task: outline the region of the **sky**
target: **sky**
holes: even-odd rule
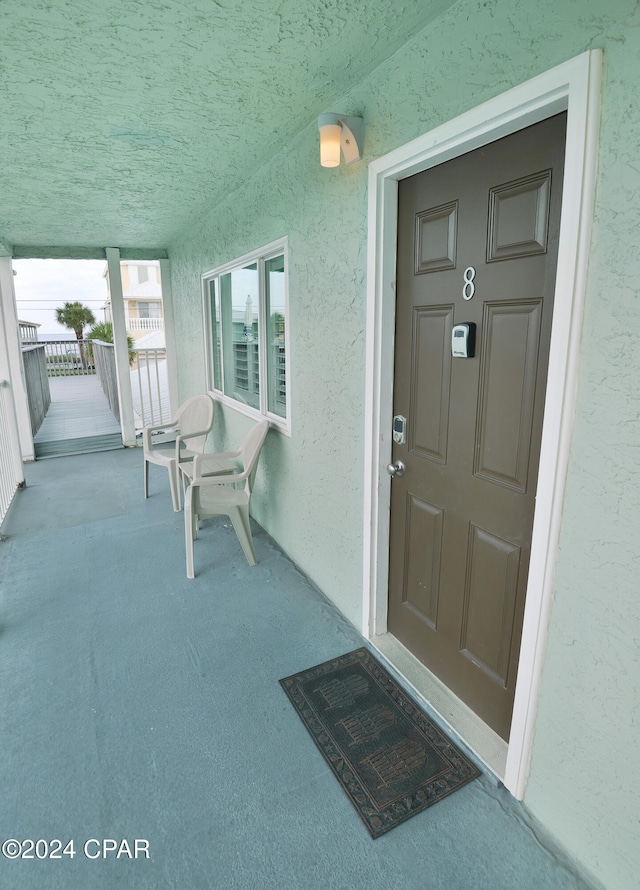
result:
[[[15,272],[14,281],[18,320],[40,324],[38,339],[63,338],[75,339],[73,332],[59,325],[55,318],[55,308],[63,306],[65,302],[77,301],[92,310],[97,322],[104,321],[102,309],[107,297],[106,280],[103,276],[106,266],[106,260],[52,260],[30,259],[11,261]]]

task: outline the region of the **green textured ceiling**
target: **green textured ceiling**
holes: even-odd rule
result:
[[[167,246],[182,229],[231,191],[235,182],[253,171],[324,110],[357,111],[331,107],[332,102],[453,2],[450,0],[135,0],[16,0],[0,4],[0,247],[39,245],[151,248]]]

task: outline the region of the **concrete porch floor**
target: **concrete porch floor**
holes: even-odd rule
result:
[[[280,688],[278,679],[363,645],[361,636],[293,565],[263,530],[254,525],[258,566],[249,568],[228,521],[206,523],[196,544],[196,580],[186,579],[182,516],[172,511],[166,473],[151,467],[150,499],[142,499],[142,452],[123,450],[45,460],[26,466],[27,488],[18,494],[2,529],[7,538],[0,546],[0,680],[3,706],[0,727],[0,839],[75,841],[74,858],[0,860],[0,886],[10,888],[102,888],[214,890],[384,890],[536,890],[592,887],[559,851],[545,847],[544,833],[492,777],[486,775],[373,842]],[[84,842],[103,839],[148,841],[149,858],[85,857]]]

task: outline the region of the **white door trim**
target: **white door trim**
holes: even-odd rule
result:
[[[365,523],[364,533],[363,634],[370,639],[387,631],[387,610],[390,479],[386,471],[391,453],[398,181],[455,157],[565,110],[568,114],[562,212],[548,377],[530,564],[522,642],[504,784],[515,797],[523,798],[527,778],[550,608],[577,383],[580,339],[595,189],[602,66],[602,50],[590,50],[473,109],[369,164],[367,323],[366,328]]]

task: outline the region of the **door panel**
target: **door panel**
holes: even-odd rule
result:
[[[409,432],[412,452],[442,462],[446,461],[447,448],[451,361],[450,334],[453,316],[453,306],[446,307],[419,308],[414,311],[411,380],[411,415],[413,419]]]
[[[551,171],[547,170],[540,174],[489,189],[489,232],[487,256],[487,262],[542,253],[546,252],[549,211],[549,203],[551,180]]]
[[[518,569],[520,561],[519,548],[485,530],[472,525],[470,530],[469,562],[463,611],[460,650],[475,663],[494,675],[495,679],[506,685],[516,598]]]
[[[393,445],[393,459],[405,462],[406,474],[392,481],[390,548],[389,630],[504,738],[508,738],[522,628],[545,393],[559,227],[566,115],[557,116],[399,183],[398,246],[394,412],[407,418],[407,442]],[[451,358],[452,325],[463,322],[476,325],[476,350],[472,358]]]
[[[447,205],[428,209],[416,215],[415,264],[415,273],[419,274],[455,268],[457,227],[457,201]]]
[[[407,501],[405,566],[406,576],[404,586],[406,597],[405,604],[414,609],[418,615],[435,629],[437,625],[437,615],[442,538],[443,513],[441,509],[410,494]]]
[[[486,305],[483,322],[485,334],[482,351],[478,413],[478,439],[475,450],[477,455],[475,473],[491,481],[510,485],[525,493],[529,462],[542,305],[540,300],[531,303]]]

